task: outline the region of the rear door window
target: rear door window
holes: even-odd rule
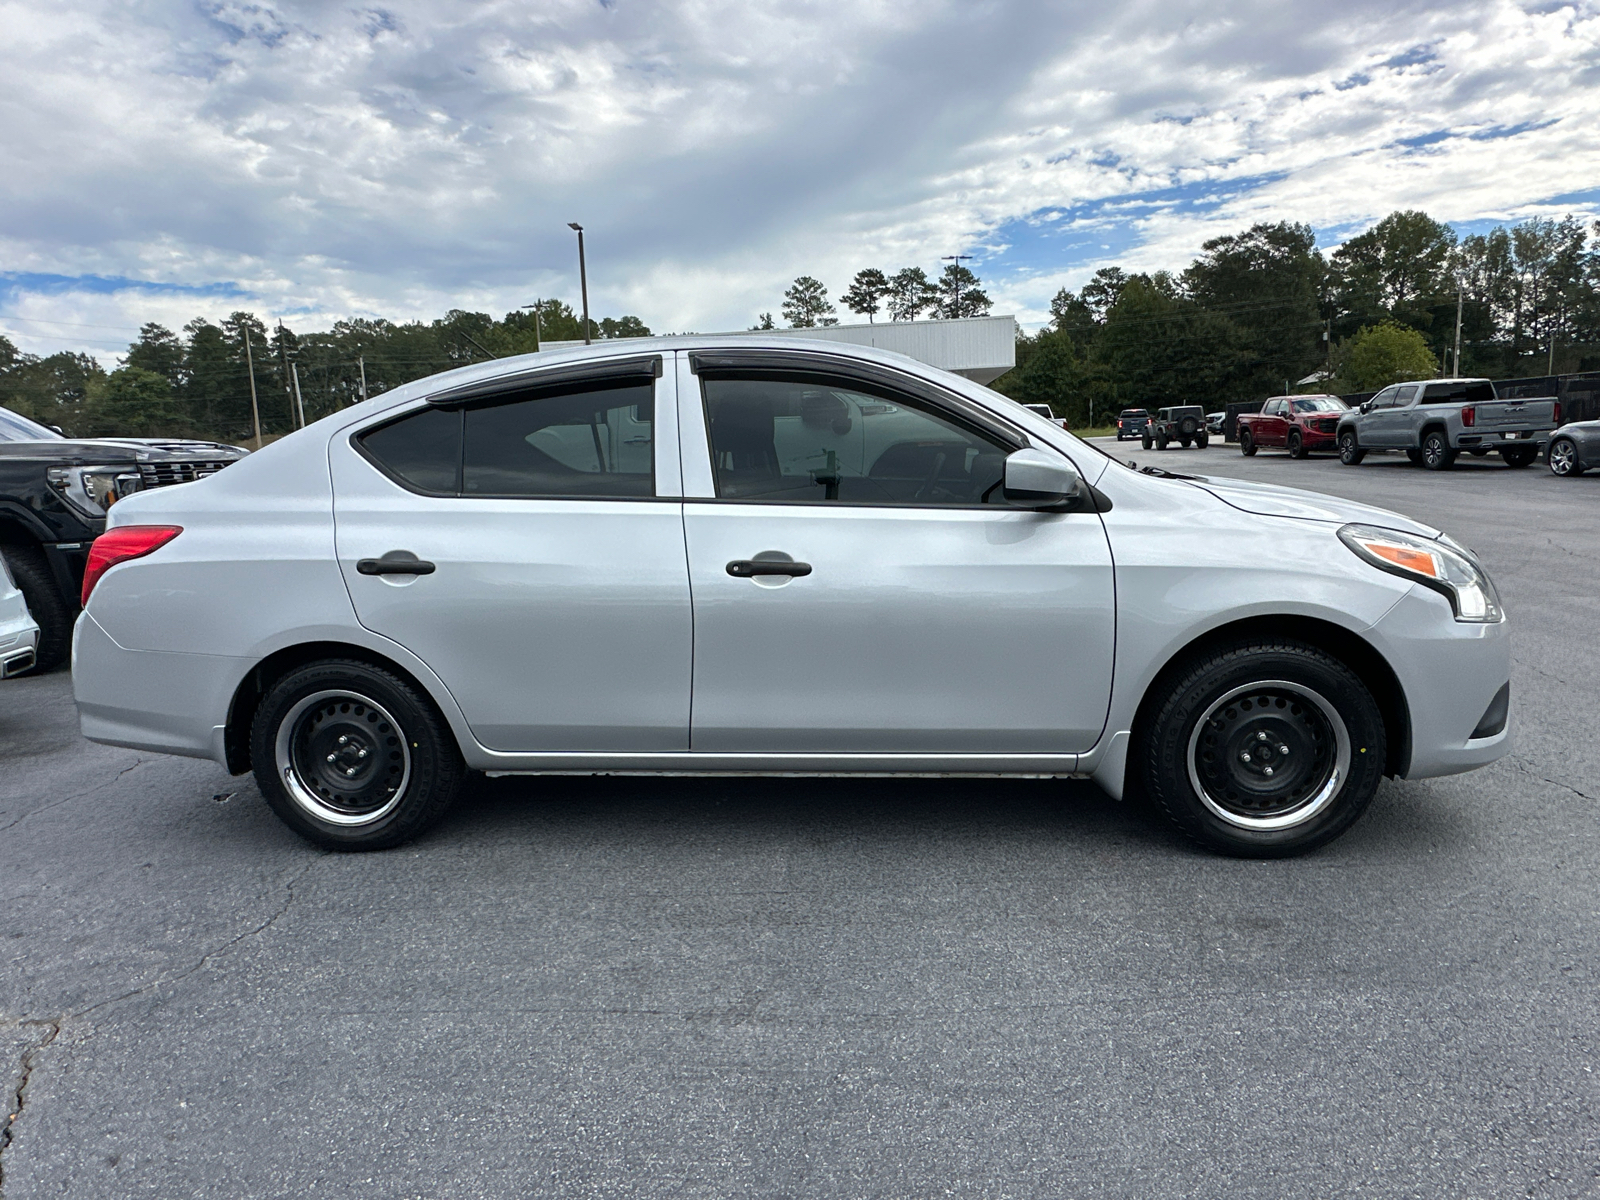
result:
[[[462,490],[464,496],[637,498],[653,496],[653,385],[642,384],[511,400],[465,409]]]

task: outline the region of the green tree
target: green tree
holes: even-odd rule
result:
[[[802,276],[796,278],[790,288],[785,291],[781,312],[792,328],[807,328],[836,324],[838,320],[831,315],[836,311],[834,306],[827,301],[827,288],[812,276]]]
[[[192,432],[188,411],[179,399],[171,382],[165,374],[135,366],[124,366],[113,372],[93,389],[85,408],[81,431],[88,436],[172,437]]]
[[[1080,354],[1069,333],[1046,328],[1031,338],[1019,339],[1018,366],[997,381],[997,390],[1023,403],[1048,404],[1055,416],[1066,419],[1073,427],[1081,427],[1088,422],[1087,402],[1082,392],[1084,365]]]
[[[638,316],[625,315],[618,318],[604,318],[599,323],[601,337],[606,339],[646,337],[651,336],[651,331]]]
[[[1118,301],[1130,278],[1120,267],[1100,268],[1082,290],[1081,298],[1097,323],[1104,323],[1108,314]]]
[[[875,268],[866,268],[857,273],[850,287],[841,298],[845,305],[853,312],[867,315],[871,324],[874,320],[875,313],[881,309],[883,300],[890,294],[891,285],[884,272]]]
[[[757,324],[751,327],[752,330],[761,331],[776,329],[776,326],[771,311],[760,313]]]
[[[1419,331],[1391,320],[1362,329],[1340,351],[1336,358],[1337,377],[1354,392],[1376,391],[1393,383],[1438,375],[1439,365],[1425,338]]]
[[[937,290],[921,267],[908,267],[897,272],[890,281],[888,307],[893,321],[915,320],[917,315],[930,308],[937,301]]]
[[[151,322],[141,326],[139,339],[130,346],[124,365],[161,375],[175,388],[181,384],[184,353],[183,343],[177,335],[160,324]]]
[[[1455,286],[1449,270],[1457,238],[1451,228],[1418,210],[1393,212],[1360,235],[1353,237],[1333,252],[1329,265],[1336,334],[1390,319],[1425,331],[1434,324],[1434,310],[1448,293],[1452,318]]]
[[[980,279],[967,268],[958,263],[951,263],[943,271],[937,284],[936,314],[946,319],[956,319],[986,315],[993,305],[989,298],[980,288]]]
[[[1177,294],[1170,280],[1137,275],[1124,280],[1118,300],[1107,315],[1095,356],[1112,385],[1115,403],[1151,407],[1191,403],[1214,404],[1228,398],[1243,365],[1251,361],[1239,330],[1228,320]]]

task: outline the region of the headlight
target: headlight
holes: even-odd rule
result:
[[[1484,623],[1499,622],[1504,615],[1494,587],[1486,573],[1463,547],[1446,537],[1436,541],[1369,526],[1354,524],[1341,527],[1337,535],[1355,554],[1377,568],[1427,586],[1446,596],[1458,621]]]
[[[47,478],[51,487],[79,512],[91,518],[102,518],[115,501],[142,488],[142,481],[136,469],[122,466],[57,467],[47,469]]]

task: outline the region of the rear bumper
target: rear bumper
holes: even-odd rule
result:
[[[1488,447],[1492,448],[1515,447],[1543,448],[1553,434],[1552,429],[1528,429],[1524,430],[1500,430],[1461,434],[1457,440],[1457,445],[1462,448],[1475,447]]]
[[[23,606],[20,594],[15,594],[15,612],[3,611],[10,603],[0,604],[0,679],[8,678],[31,668],[35,660],[39,628]]]
[[[133,651],[120,646],[88,613],[81,613],[74,628],[72,659],[73,686],[83,735],[91,741],[142,750],[225,761],[219,729],[224,726],[235,689],[252,664],[249,660],[224,656],[160,651]]]

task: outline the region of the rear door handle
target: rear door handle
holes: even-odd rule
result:
[[[813,568],[809,563],[777,560],[735,560],[727,563],[726,570],[728,575],[740,578],[749,578],[759,576],[778,576],[801,577],[809,575]]]
[[[367,576],[396,575],[427,575],[435,572],[436,567],[434,563],[418,559],[414,554],[408,551],[398,550],[389,552],[377,559],[368,558],[359,560],[356,565],[358,573]]]

